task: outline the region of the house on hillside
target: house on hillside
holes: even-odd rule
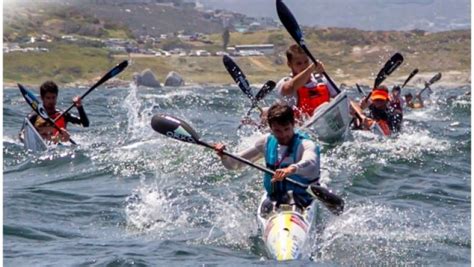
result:
[[[251,50],[252,52],[250,53],[253,53],[253,51],[257,51],[260,52],[265,55],[270,55],[274,53],[274,45],[272,44],[256,44],[252,45],[235,45],[235,52],[237,53],[244,54],[248,54]]]

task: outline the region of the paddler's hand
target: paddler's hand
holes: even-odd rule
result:
[[[81,107],[82,105],[80,96],[77,96],[73,98],[73,102],[76,107]]]
[[[324,64],[320,61],[319,60],[315,61],[317,62],[316,66],[314,68],[314,73],[321,74],[324,72],[325,72]]]
[[[283,181],[284,179],[285,178],[292,174],[294,174],[296,171],[296,167],[294,166],[288,166],[288,167],[280,169],[275,170],[275,174],[272,178],[271,182]]]
[[[370,128],[374,123],[375,121],[374,120],[369,118],[365,116],[364,115],[362,122],[363,128],[366,129],[370,129]]]
[[[61,131],[59,135],[61,143],[62,142],[68,142],[70,139],[70,135],[68,131],[64,128],[61,128]]]
[[[221,143],[214,144],[214,149],[217,153],[217,154],[221,159],[224,155],[223,152],[225,149],[225,145]]]

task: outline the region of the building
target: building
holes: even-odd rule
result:
[[[244,54],[250,51],[257,51],[262,53],[265,55],[269,55],[274,53],[274,45],[272,44],[257,44],[253,45],[235,45],[235,50],[237,53],[241,53]]]

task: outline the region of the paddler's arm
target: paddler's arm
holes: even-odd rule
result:
[[[263,157],[263,153],[265,144],[268,134],[260,138],[259,138],[253,146],[238,153],[239,156],[251,161],[254,162],[258,160]],[[233,170],[239,169],[247,165],[242,163],[227,156],[226,156],[221,152],[225,150],[225,144],[219,143],[214,145],[214,148],[221,160],[225,168]]]
[[[73,101],[78,111],[79,115],[79,117],[73,115],[69,113],[65,114],[66,120],[71,123],[76,124],[82,125],[84,127],[88,127],[89,125],[89,121],[86,113],[81,103],[81,101],[80,97],[77,96],[73,98]]]
[[[413,105],[417,108],[423,108],[424,106],[424,104],[420,93],[417,94],[416,97],[418,100],[417,104],[419,105]]]
[[[313,72],[316,73],[323,73],[324,71],[324,65],[320,62],[318,60],[318,65],[316,66],[315,67],[314,63],[310,64],[306,69],[292,78],[284,82],[279,91],[282,96],[293,96],[299,88],[303,87],[310,79]]]

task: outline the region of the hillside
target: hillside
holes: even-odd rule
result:
[[[3,21],[4,19],[3,29],[4,33],[3,38],[4,42],[23,42],[29,39],[30,36],[36,36],[46,34],[53,38],[58,39],[63,35],[72,35],[70,34],[99,38],[128,38],[133,36],[126,26],[97,18],[77,8],[62,4],[48,4],[33,2],[27,6],[5,5]]]
[[[24,3],[4,5],[4,41],[18,41],[16,38],[41,31],[51,35],[59,35],[76,34],[85,36],[105,38],[110,37],[122,38],[129,37],[136,37],[143,35],[159,36],[160,34],[175,33],[179,31],[191,33],[197,32],[206,33],[222,32],[222,22],[212,18],[207,14],[190,7],[178,5],[174,6],[156,1],[101,1],[84,0],[80,1],[51,1],[47,2],[35,1],[19,1]]]
[[[40,46],[49,49],[48,53],[27,52],[4,53],[4,82],[11,83],[20,81],[37,84],[46,79],[55,79],[61,83],[82,82],[96,78],[120,60],[129,56],[121,52],[112,52],[106,49],[103,44],[95,40],[114,37],[119,38],[130,38],[139,33],[140,29],[139,25],[128,21],[139,14],[150,14],[142,17],[154,26],[158,31],[178,22],[189,25],[189,29],[205,32],[201,27],[214,31],[210,25],[193,20],[194,9],[178,8],[153,4],[144,4],[133,7],[125,1],[115,4],[109,1],[89,1],[82,7],[65,2],[61,3],[37,4],[33,2],[26,6],[6,6],[4,11],[4,42],[19,42],[24,46],[30,46],[26,42],[32,36],[47,34],[54,38],[51,42],[41,42]],[[374,77],[375,73],[394,52],[402,52],[406,61],[394,75],[404,76],[417,67],[421,73],[445,72],[462,73],[454,78],[469,83],[471,44],[470,30],[461,30],[431,33],[418,30],[412,31],[365,31],[347,28],[304,28],[307,45],[316,57],[324,62],[327,71],[337,82],[350,84],[354,81],[363,81],[368,84]],[[135,71],[151,68],[162,81],[170,69],[182,73],[187,82],[204,83],[228,83],[232,82],[222,65],[222,57],[155,57],[151,55],[133,54],[133,65],[120,78],[129,79]],[[276,79],[288,73],[283,52],[293,41],[284,29],[244,33],[231,32],[229,45],[270,43],[275,45],[276,54],[270,56],[240,57],[235,59],[252,82],[261,83],[269,79]],[[179,40],[175,37],[154,44],[154,49],[181,47],[187,50],[203,49],[213,52],[222,51],[222,38],[220,32],[204,36],[211,42],[196,42]],[[67,34],[82,36],[92,39],[74,43],[61,40],[61,36]],[[113,18],[105,18],[107,13],[105,9],[122,22],[113,22]],[[94,12],[101,13],[105,17],[95,17]],[[130,10],[121,13],[116,10]]]

